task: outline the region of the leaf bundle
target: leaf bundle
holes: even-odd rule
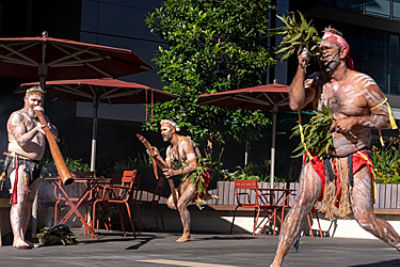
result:
[[[77,238],[71,231],[68,226],[62,224],[50,227],[45,227],[41,229],[37,236],[41,245],[72,245],[80,243],[75,239]]]
[[[321,156],[325,153],[333,143],[330,129],[333,121],[333,114],[329,107],[323,104],[321,112],[314,111],[315,115],[311,118],[309,122],[303,126],[304,141],[307,149],[311,154]],[[298,153],[292,156],[294,158],[302,156],[305,152],[304,145],[301,143],[291,152]],[[292,128],[292,133],[290,137],[291,138],[295,136],[300,136],[300,124],[299,124]]]
[[[297,12],[299,18],[297,18],[296,13],[292,12],[288,17],[281,16],[277,16],[285,25],[271,32],[269,36],[284,35],[284,36],[275,53],[277,54],[281,53],[285,53],[281,58],[281,62],[294,54],[300,49],[307,48],[309,52],[311,57],[319,56],[319,43],[321,40],[316,29],[312,24],[312,20],[308,21],[305,19],[301,12]]]

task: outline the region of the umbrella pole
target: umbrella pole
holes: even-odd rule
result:
[[[271,158],[270,177],[270,187],[273,188],[274,186],[274,181],[275,163],[275,155],[276,137],[276,125],[277,113],[278,109],[277,105],[275,105],[273,106],[272,123],[272,135],[271,154]]]
[[[93,102],[93,118],[92,135],[91,152],[90,169],[91,171],[95,171],[96,150],[96,145],[97,131],[98,111],[99,102],[97,98],[95,98]]]
[[[249,147],[250,146],[249,141],[246,141],[245,146],[244,162],[244,166],[247,166],[248,165],[248,161]]]

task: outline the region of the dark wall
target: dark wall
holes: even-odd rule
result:
[[[40,36],[41,32],[45,30],[49,32],[49,36],[54,37],[74,39],[79,40],[80,27],[81,23],[81,0],[58,1],[46,0],[35,1],[33,0],[16,0],[12,1],[6,0],[0,0],[0,36],[6,37],[25,36]]]

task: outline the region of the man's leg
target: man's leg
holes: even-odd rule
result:
[[[24,178],[26,176],[25,169],[25,165],[20,165],[18,169],[17,197],[17,204],[12,205],[10,212],[10,219],[11,225],[13,232],[14,237],[13,246],[17,248],[31,248],[31,244],[25,241],[25,234],[23,226],[26,224],[25,220],[29,221],[29,217],[27,218],[24,217],[24,211],[26,203],[27,197],[27,191],[25,187]],[[10,175],[11,185],[13,189],[15,178],[15,169]]]
[[[311,210],[314,206],[318,198],[320,197],[322,189],[322,184],[321,180],[311,165],[312,164],[308,164],[303,167],[300,179],[301,179],[300,191],[295,203],[290,210],[283,223],[279,239],[279,243],[274,260],[271,266],[281,266],[284,257],[294,242],[299,232],[305,217]]]
[[[188,206],[196,196],[196,189],[194,185],[190,183],[190,181],[186,180],[183,185],[182,183],[181,191],[182,193],[178,201],[178,210],[183,228],[183,233],[181,237],[176,240],[178,242],[185,242],[190,240],[190,230],[191,220],[190,213],[188,209]]]
[[[376,217],[374,213],[372,208],[371,187],[372,187],[371,178],[366,166],[358,172],[354,176],[354,184],[352,192],[352,206],[354,217],[360,226],[375,236],[379,238],[385,242],[393,246],[400,252],[400,236],[394,229],[391,225],[384,220]]]
[[[40,183],[40,179],[38,178],[30,185],[28,193],[26,199],[25,204],[23,208],[23,215],[22,213],[23,218],[24,218],[22,227],[25,235],[29,224],[32,210],[32,205],[36,194]]]

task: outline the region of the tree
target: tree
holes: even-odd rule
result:
[[[170,83],[163,88],[169,92],[181,95],[179,99],[154,106],[154,121],[147,123],[145,127],[150,130],[156,130],[158,122],[162,119],[172,119],[176,121],[181,129],[187,130],[196,141],[205,139],[212,143],[233,140],[240,142],[249,141],[259,138],[269,121],[267,114],[260,111],[237,110],[229,111],[215,107],[197,105],[197,97],[201,94],[218,92],[263,84],[265,83],[266,69],[275,62],[268,52],[267,46],[268,16],[269,12],[272,8],[269,0],[165,0],[163,5],[147,16],[146,22],[150,29],[166,41],[167,47],[160,46],[158,55],[153,59],[159,70],[162,80]]]

